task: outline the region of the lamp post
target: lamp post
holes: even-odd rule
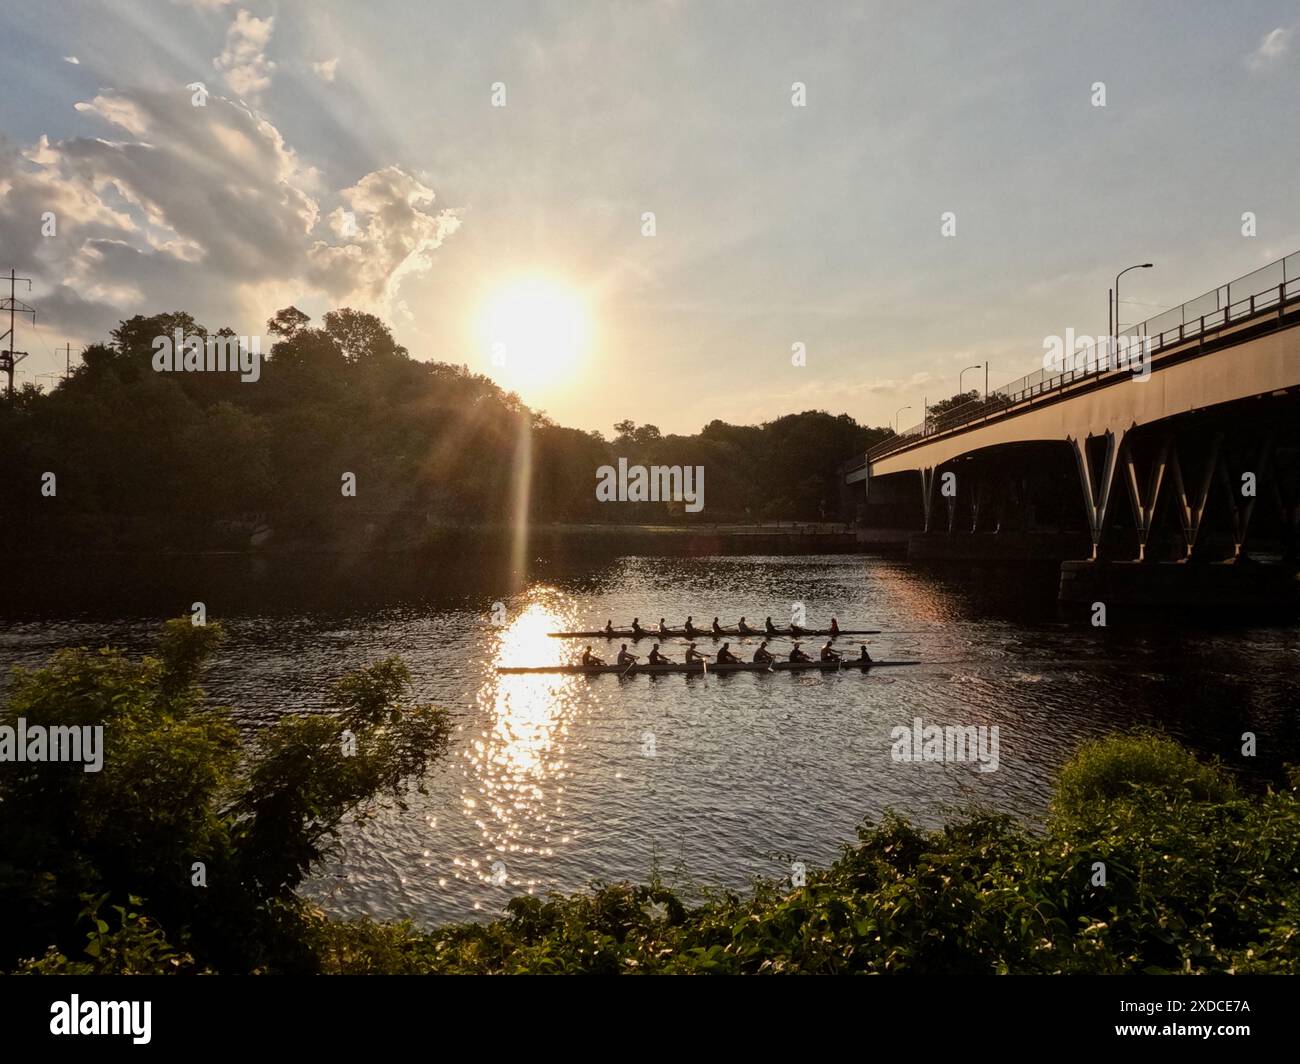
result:
[[[904,411],[912,409],[910,405],[900,408],[896,413],[894,423],[894,429],[896,436],[898,429],[898,417]]]
[[[1119,279],[1126,273],[1134,269],[1152,268],[1153,264],[1149,262],[1128,267],[1116,275],[1114,290],[1114,301],[1112,327],[1110,332],[1113,349],[1117,338],[1118,330],[1120,326],[1119,318],[1120,308],[1120,298]]]
[[[964,395],[964,373],[973,370],[977,370],[983,368],[981,364],[975,364],[977,365],[970,366],[962,370],[959,376],[959,394]]]

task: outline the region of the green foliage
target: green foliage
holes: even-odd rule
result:
[[[302,946],[305,909],[294,893],[311,866],[325,854],[342,820],[359,807],[388,799],[400,801],[446,747],[449,726],[442,710],[404,703],[409,677],[400,662],[390,658],[342,679],[335,689],[336,714],[285,715],[253,738],[240,736],[226,708],[208,705],[197,683],[205,661],[222,639],[219,625],[195,626],[185,617],[164,626],[158,657],[133,662],[116,650],[63,650],[40,670],[16,669],[0,715],[0,724],[104,727],[103,770],[85,773],[81,764],[17,762],[0,775],[0,902],[9,918],[0,927],[0,970],[49,949],[69,957],[78,956],[77,916],[89,898],[132,910],[121,915],[114,964],[163,963],[161,929],[203,964],[225,971],[311,970],[314,962]],[[204,866],[206,886],[192,881],[195,862]],[[142,903],[156,925],[137,918]]]
[[[1235,795],[1236,789],[1230,778],[1217,766],[1201,764],[1191,753],[1169,738],[1156,735],[1138,734],[1113,736],[1083,745],[1059,774],[1053,804],[1054,815],[1066,822],[1087,817],[1099,804],[1133,796],[1136,790],[1144,787],[1159,790],[1174,797],[1182,795],[1198,800],[1226,801]]]
[[[108,897],[84,895],[85,906],[80,915],[82,923],[89,926],[83,951],[86,961],[70,959],[52,946],[40,960],[29,960],[20,965],[18,974],[57,975],[151,975],[188,974],[197,972],[192,956],[173,947],[153,920],[136,910],[141,904],[140,898],[129,897],[127,906],[117,905],[111,908],[117,915],[117,928],[113,929],[99,913]]]
[[[246,787],[232,806],[243,877],[258,884],[264,896],[288,899],[312,866],[320,860],[345,814],[382,795],[401,803],[408,783],[422,792],[422,777],[429,764],[444,751],[449,737],[445,714],[429,706],[404,707],[400,700],[411,681],[402,661],[391,657],[340,680],[332,692],[336,715],[301,715],[284,718],[261,739],[247,772]]]
[[[0,480],[0,508],[11,517],[0,525],[0,542],[17,531],[52,548],[120,547],[139,550],[247,545],[247,533],[222,531],[222,523],[242,529],[247,515],[269,515],[279,545],[354,546],[375,527],[387,546],[421,546],[439,526],[504,524],[516,517],[513,477],[521,436],[531,437],[531,519],[540,522],[641,522],[835,518],[840,499],[839,464],[884,436],[846,416],[808,410],[758,427],[712,423],[697,435],[664,435],[655,425],[615,424],[615,440],[556,425],[480,374],[446,363],[413,359],[378,317],[346,308],[327,312],[317,328],[303,312],[287,306],[266,324],[273,343],[255,388],[232,373],[157,373],[152,367],[154,339],[165,334],[208,335],[210,330],[182,311],[131,317],[112,331],[111,343],[90,345],[74,375],[47,394],[27,385],[11,404],[0,404],[0,445],[8,474]],[[595,499],[596,470],[622,456],[634,463],[706,466],[706,510],[696,516],[660,502],[603,507]],[[357,505],[340,505],[339,474],[356,472],[360,486]],[[33,487],[46,469],[59,475],[58,501],[43,498]]]
[[[857,843],[798,888],[776,881],[690,898],[660,882],[598,886],[583,895],[515,898],[497,921],[421,931],[408,923],[331,921],[295,894],[349,812],[373,802],[403,799],[447,745],[447,721],[439,710],[405,703],[410,678],[399,659],[387,659],[341,679],[332,690],[332,713],[286,715],[251,741],[242,740],[224,709],[207,705],[195,683],[221,632],[183,620],[167,624],[157,657],[132,662],[116,651],[64,650],[41,671],[16,670],[0,722],[105,725],[105,770],[86,774],[79,765],[9,764],[0,780],[0,969],[39,973],[122,973],[287,971],[341,973],[811,973],[1279,973],[1300,975],[1300,771],[1292,771],[1288,786],[1249,796],[1226,773],[1158,734],[1122,735],[1083,745],[1061,771],[1045,830],[1034,832],[1004,816],[975,812],[927,832],[894,815],[862,826]],[[191,883],[193,861],[205,863],[207,887]]]
[[[1064,768],[1054,816],[1045,835],[1032,833],[1003,816],[975,814],[928,833],[894,816],[862,828],[857,842],[826,870],[810,871],[805,888],[761,881],[748,896],[720,892],[692,905],[656,881],[647,886],[611,885],[584,895],[516,898],[500,921],[420,932],[407,925],[320,922],[311,932],[324,971],[350,973],[381,971],[464,973],[945,973],[1300,973],[1300,794],[1298,773],[1289,788],[1246,799],[1223,774],[1163,737],[1137,735],[1089,744]],[[1097,883],[1097,861],[1105,864],[1106,885]],[[1129,769],[1140,778],[1122,784]]]

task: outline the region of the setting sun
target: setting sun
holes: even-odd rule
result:
[[[484,302],[479,321],[481,341],[491,367],[489,373],[508,387],[529,392],[545,391],[570,375],[588,347],[591,337],[590,317],[584,300],[578,292],[558,282],[540,278],[517,280],[497,291]]]

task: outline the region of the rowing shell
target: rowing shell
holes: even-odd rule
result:
[[[551,632],[547,635],[556,638],[599,638],[636,640],[669,638],[716,639],[727,637],[756,637],[763,638],[783,636],[793,636],[802,637],[871,635],[882,634],[882,630],[854,630],[842,629],[834,633],[828,629],[804,629],[796,633],[788,628],[778,628],[770,632],[755,629],[743,634],[734,629],[722,629],[719,634],[697,630],[689,634],[679,629],[671,629],[666,633],[644,629],[639,636],[630,631],[616,630],[609,632],[603,630]]]
[[[498,667],[497,672],[503,674],[594,674],[617,673],[654,674],[700,674],[705,671],[700,663],[673,663],[660,665],[636,664],[631,666],[609,665],[596,666],[564,665],[525,667]],[[836,671],[840,669],[862,669],[916,665],[923,664],[918,660],[874,660],[866,662],[854,659],[840,662],[776,662],[770,665],[762,663],[710,664],[707,673],[790,671]]]

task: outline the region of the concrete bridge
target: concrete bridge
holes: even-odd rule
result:
[[[979,562],[1037,557],[1062,560],[1062,598],[1084,600],[1095,594],[1159,600],[1293,596],[1300,499],[1300,256],[1298,252],[1130,329],[1118,340],[1126,359],[1106,337],[1069,358],[898,434],[844,465],[845,490],[863,543],[907,543],[912,558]],[[1187,561],[1244,563],[1253,553],[1276,564],[1265,573],[1238,563],[1232,576]],[[1178,562],[1178,577],[1167,567],[1126,563]]]

